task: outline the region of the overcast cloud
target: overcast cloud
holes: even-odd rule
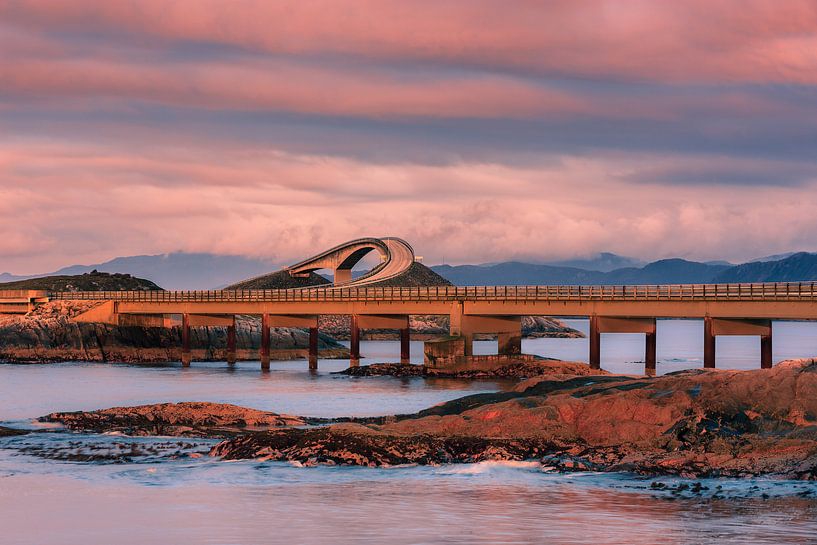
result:
[[[357,235],[392,235],[407,238],[429,263],[568,258],[606,250],[647,259],[675,256],[738,260],[792,250],[817,250],[817,4],[813,0],[555,1],[234,1],[199,0],[75,1],[0,1],[0,272],[29,273],[119,256],[182,250],[263,256],[284,264]]]

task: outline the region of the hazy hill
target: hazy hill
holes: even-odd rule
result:
[[[641,268],[629,268],[616,270],[605,274],[602,284],[667,284],[690,283],[709,283],[721,272],[729,268],[729,265],[700,263],[675,258],[662,260],[650,263]]]
[[[632,267],[636,268],[644,265],[644,262],[636,259],[607,252],[602,252],[593,257],[585,259],[577,259],[543,262],[542,265],[549,265],[557,267],[564,267],[595,271],[607,272],[623,268]]]
[[[640,268],[630,267],[607,272],[591,271],[574,268],[513,262],[509,262],[486,266],[463,265],[459,266],[444,265],[432,267],[433,270],[457,285],[566,285],[589,284],[603,285],[634,284],[714,283],[747,282],[798,281],[817,280],[817,254],[799,253],[778,261],[758,262],[734,266],[715,262],[705,263],[694,262],[681,259],[669,259],[657,261]]]
[[[220,288],[243,279],[255,277],[278,267],[267,261],[240,256],[217,255],[206,253],[191,253],[177,252],[168,254],[119,257],[103,263],[91,265],[77,265],[66,267],[54,272],[36,276],[67,276],[81,274],[95,270],[113,273],[126,273],[153,281],[167,289],[202,290]],[[0,275],[0,281],[12,281],[28,279],[35,276],[16,276],[5,273]]]
[[[761,262],[753,262],[732,267],[724,271],[715,277],[714,281],[724,283],[751,282],[762,282],[789,281],[794,282],[812,280],[817,280],[817,254],[801,252],[781,260]]]
[[[764,261],[733,265],[723,262],[700,263],[681,259],[667,259],[640,266],[620,267],[610,271],[592,270],[616,262],[628,262],[632,259],[611,254],[600,254],[596,258],[540,264],[516,262],[506,262],[487,265],[439,265],[430,268],[418,263],[408,277],[399,279],[400,285],[440,285],[447,280],[458,285],[481,285],[504,284],[513,285],[650,284],[723,282],[788,281],[817,280],[814,265],[817,255],[800,252],[781,259],[772,255]],[[244,279],[254,279],[253,288],[296,287],[328,282],[325,277],[312,278],[306,283],[286,281],[283,285],[277,273],[264,274],[279,267],[264,261],[245,257],[208,254],[173,253],[164,255],[120,257],[98,265],[67,267],[44,276],[67,276],[89,272],[94,269],[114,273],[125,273],[149,280],[167,289],[216,289],[228,286],[251,286]],[[17,276],[0,273],[0,282],[24,280],[33,277]],[[268,278],[269,282],[258,282],[258,277]],[[577,266],[565,266],[570,262]]]
[[[567,284],[598,284],[604,277],[605,273],[574,268],[516,262],[507,262],[491,265],[466,265],[454,266],[448,265],[432,266],[432,270],[456,285],[513,285],[546,284],[552,285]]]

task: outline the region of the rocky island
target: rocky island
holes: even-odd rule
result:
[[[87,412],[68,412],[52,413],[40,418],[39,422],[59,423],[69,430],[102,433],[116,432],[131,436],[154,436],[159,435],[193,437],[217,437],[251,431],[260,431],[285,426],[295,426],[307,424],[305,420],[299,417],[246,408],[228,404],[200,402],[183,402],[179,403],[167,403],[129,407],[119,407]]]
[[[774,475],[783,478],[817,480],[817,360],[784,362],[770,370],[743,371],[689,370],[655,378],[640,378],[610,375],[567,378],[544,376],[524,384],[515,392],[469,396],[410,415],[307,429],[288,429],[246,434],[221,442],[210,453],[227,459],[257,458],[311,464],[384,466],[406,464],[431,464],[493,460],[539,460],[544,467],[562,470],[626,471],[651,475],[670,474],[688,477]]]
[[[56,413],[43,418],[75,430],[129,432],[137,435],[174,433],[227,438],[211,448],[209,455],[227,460],[252,459],[293,462],[304,465],[342,465],[387,466],[414,464],[469,463],[490,460],[535,460],[545,469],[564,471],[620,471],[651,475],[677,475],[685,477],[740,477],[763,475],[806,480],[817,480],[817,359],[784,362],[771,369],[749,371],[687,370],[655,378],[612,375],[575,375],[573,364],[550,363],[551,371],[520,384],[514,391],[467,396],[413,414],[354,419],[327,425],[302,427],[309,420],[230,406],[206,404],[168,404],[82,413]]]
[[[99,323],[76,323],[70,319],[100,303],[81,301],[53,301],[38,306],[27,315],[0,315],[0,361],[27,363],[72,361],[145,363],[178,361],[181,353],[180,331],[178,327],[169,328],[133,326],[117,326]],[[224,361],[226,357],[227,336],[225,327],[197,327],[191,329],[192,354],[197,361]],[[271,328],[272,355],[278,360],[306,358],[308,343],[308,333],[300,329]],[[260,318],[252,316],[238,316],[236,320],[237,359],[257,360],[261,336]],[[326,334],[320,334],[319,339],[319,353],[322,358],[348,358],[348,349]]]

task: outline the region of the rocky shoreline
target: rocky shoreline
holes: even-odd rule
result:
[[[492,369],[473,369],[450,371],[443,368],[435,368],[422,365],[387,363],[380,363],[351,367],[336,373],[356,377],[373,377],[378,376],[475,379],[526,379],[541,376],[558,376],[562,375],[577,376],[604,375],[607,371],[591,369],[587,364],[578,362],[570,362],[545,358],[538,358],[532,361],[520,361]]]
[[[119,326],[94,323],[73,323],[70,318],[89,309],[99,303],[83,301],[56,301],[40,305],[28,315],[0,315],[0,361],[12,363],[46,363],[68,361],[143,363],[157,363],[180,360],[181,356],[180,328],[162,328]],[[195,361],[226,361],[226,327],[197,327],[191,329],[192,356]],[[276,360],[305,359],[308,354],[308,332],[300,329],[271,328],[271,356]],[[261,332],[260,318],[251,316],[238,316],[236,320],[237,360],[258,360]],[[319,358],[349,358],[349,350],[329,336],[322,333],[319,338]]]
[[[99,303],[86,301],[55,301],[40,305],[28,315],[0,315],[0,362],[17,363],[47,363],[67,361],[154,363],[177,361],[181,358],[180,328],[157,328],[71,322],[71,317],[88,310]],[[339,343],[336,339],[349,339],[350,316],[327,315],[320,318],[319,357],[325,359],[349,358],[349,349]],[[226,327],[196,327],[191,329],[192,356],[194,361],[226,361]],[[308,331],[294,328],[271,328],[271,358],[278,360],[304,359],[308,357]],[[260,319],[255,316],[236,316],[237,360],[258,360],[261,334]],[[530,337],[579,337],[584,335],[555,319],[543,317],[523,317],[523,335]],[[412,338],[419,340],[428,340],[448,333],[448,316],[411,316]],[[365,330],[363,338],[385,340],[399,338],[394,331]]]
[[[282,461],[304,465],[356,465],[382,467],[410,464],[426,465],[488,461],[537,461],[543,470],[627,472],[649,476],[668,475],[689,478],[771,476],[788,479],[817,480],[817,359],[784,362],[772,369],[751,371],[689,370],[654,378],[611,375],[575,376],[567,363],[558,374],[559,362],[550,362],[554,372],[523,382],[513,391],[467,396],[410,415],[357,419],[317,427],[315,421],[238,407],[212,404],[168,404],[82,413],[60,413],[44,417],[75,430],[145,434],[181,434],[223,438],[208,454],[227,460],[252,459]]]
[[[563,322],[556,318],[541,316],[522,316],[521,321],[522,336],[526,338],[584,338],[583,333],[568,326]],[[450,318],[445,315],[410,315],[409,324],[412,340],[429,340],[448,335],[450,330]],[[346,340],[350,339],[351,317],[347,315],[320,315],[319,320],[319,327],[321,331],[338,340]],[[365,340],[399,340],[399,332],[392,330],[368,330],[361,330],[361,338]],[[475,334],[474,340],[488,340],[495,339],[497,335],[483,334]]]
[[[675,475],[691,478],[772,475],[780,478],[817,480],[817,360],[786,362],[770,370],[746,371],[686,371],[656,378],[608,376],[561,378],[541,377],[520,391],[470,396],[411,415],[399,416],[376,423],[344,423],[321,428],[282,430],[238,436],[216,445],[210,454],[227,459],[257,458],[306,464],[389,466],[407,464],[431,464],[493,460],[538,460],[544,468],[562,471],[623,471],[646,475]]]
[[[113,408],[87,412],[81,411],[52,413],[37,419],[41,422],[62,424],[67,430],[100,433],[119,433],[132,436],[224,437],[252,431],[256,432],[279,427],[304,425],[308,422],[300,417],[246,408],[228,404],[201,402],[180,402]]]

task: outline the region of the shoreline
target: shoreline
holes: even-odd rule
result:
[[[181,361],[181,348],[172,348],[138,349],[134,351],[127,349],[121,350],[111,349],[103,355],[89,357],[88,353],[80,350],[50,349],[35,348],[31,349],[21,349],[11,356],[8,351],[0,351],[0,364],[27,365],[79,362],[84,363],[95,363],[156,364]],[[191,349],[192,362],[227,362],[226,349],[195,349]],[[284,349],[270,349],[270,356],[272,360],[285,361],[308,360],[308,348],[286,348]],[[319,359],[349,359],[349,349],[344,347],[319,349]],[[236,354],[236,361],[259,361],[259,351],[255,349],[237,349]],[[58,352],[53,354],[48,352]]]
[[[521,383],[514,391],[470,395],[411,414],[364,418],[309,419],[289,420],[287,426],[256,429],[251,425],[235,425],[227,435],[200,426],[212,420],[212,412],[206,407],[181,426],[198,430],[196,437],[223,439],[209,450],[209,456],[230,460],[282,461],[304,465],[353,465],[379,467],[496,461],[535,461],[545,470],[568,472],[595,471],[690,478],[763,476],[784,479],[817,480],[817,359],[786,362],[770,370],[741,371],[691,370],[653,378],[616,375],[541,375]],[[144,415],[132,419],[133,407],[83,413],[71,413],[72,429],[105,432],[145,422]],[[257,414],[255,410],[233,407],[238,422],[247,421],[242,414]],[[119,428],[106,428],[105,413]],[[67,418],[48,415],[58,422]],[[149,426],[157,425],[154,414]]]

